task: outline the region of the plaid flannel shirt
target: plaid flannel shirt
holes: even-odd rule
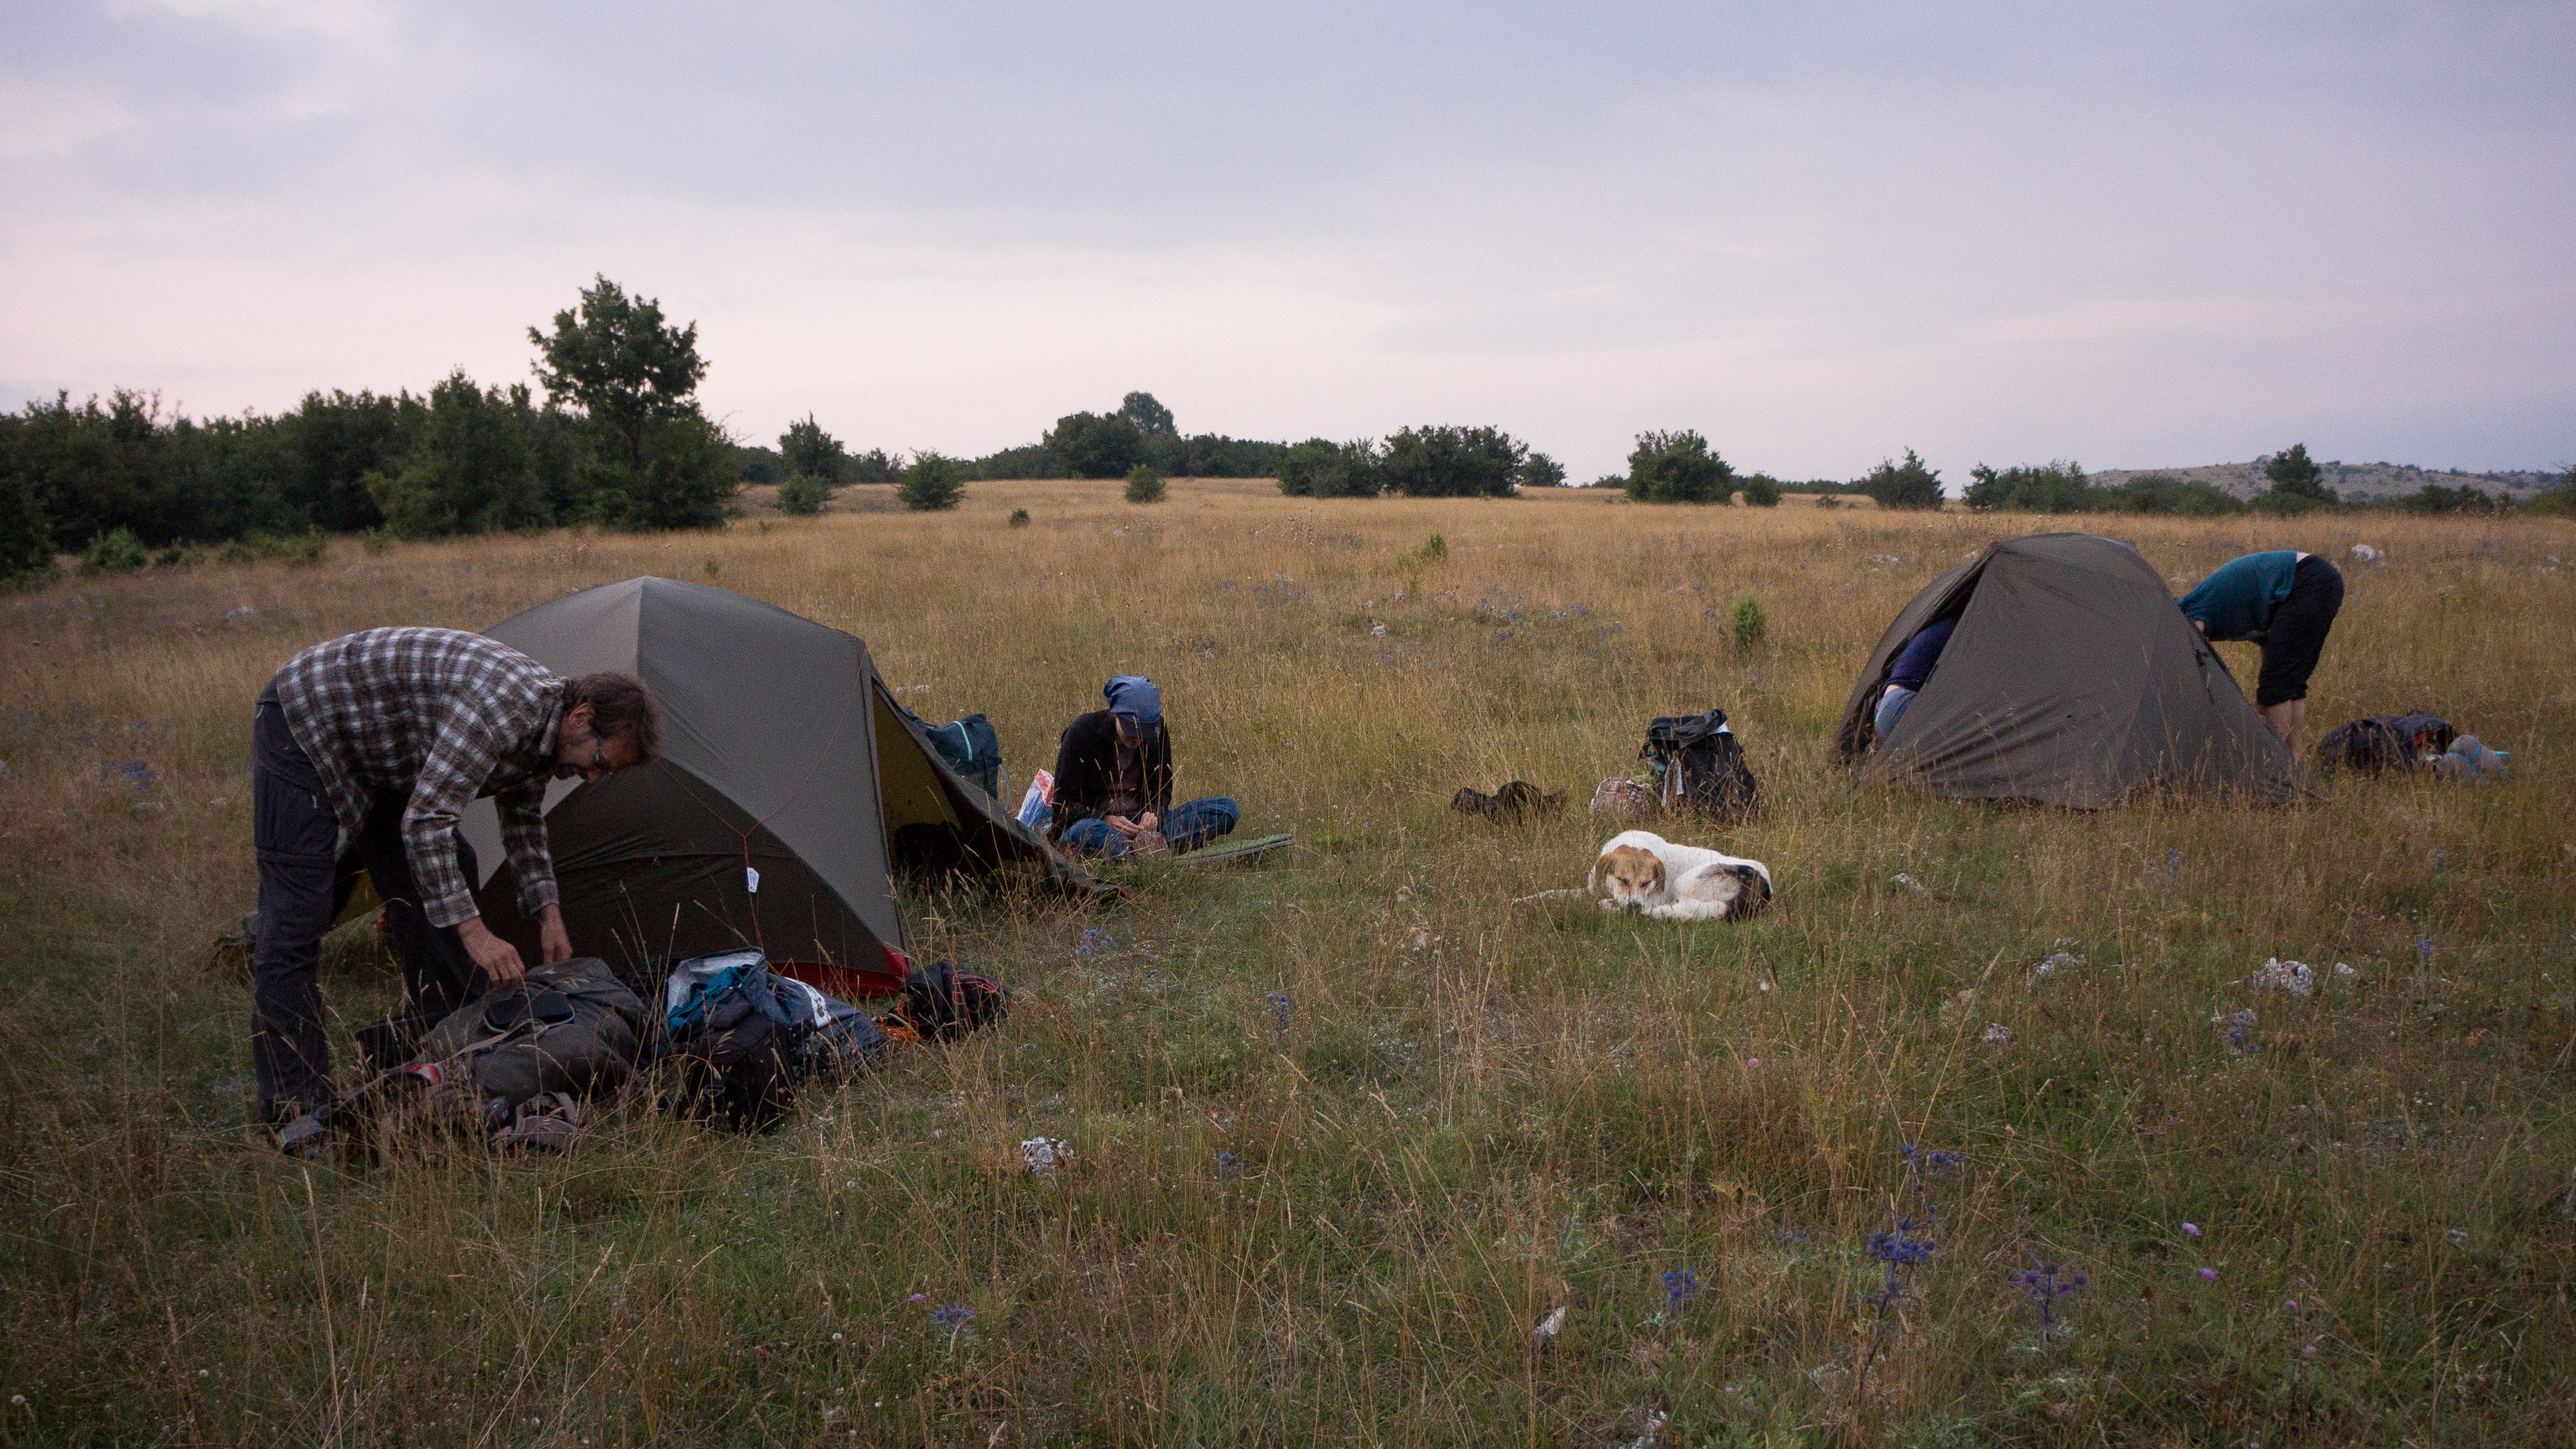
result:
[[[515,869],[522,909],[531,917],[558,899],[541,807],[552,770],[565,681],[515,650],[478,634],[434,628],[390,628],[359,632],[308,649],[283,666],[273,682],[287,725],[324,782],[345,840],[359,828],[380,791],[411,792],[401,831],[426,917],[433,926],[449,927],[479,914],[459,864],[453,834],[469,801],[494,796],[508,859]]]

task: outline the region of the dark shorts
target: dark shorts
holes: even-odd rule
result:
[[[2263,708],[2307,698],[2307,686],[2344,597],[2344,581],[2335,566],[2320,556],[2311,555],[2297,563],[2292,590],[2274,610],[2261,645],[2261,661],[2255,703]]]

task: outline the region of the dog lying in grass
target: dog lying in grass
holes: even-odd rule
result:
[[[1773,892],[1769,868],[1758,861],[1733,857],[1713,850],[1670,842],[1648,831],[1628,830],[1606,841],[1591,871],[1588,892],[1605,911],[1634,910],[1652,918],[1674,920],[1741,920],[1760,912],[1770,903]]]

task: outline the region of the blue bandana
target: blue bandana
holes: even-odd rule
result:
[[[1110,713],[1131,717],[1143,725],[1160,721],[1162,710],[1159,690],[1146,676],[1120,675],[1111,678],[1103,687]]]

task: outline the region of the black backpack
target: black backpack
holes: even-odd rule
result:
[[[2419,768],[2427,755],[2437,755],[2447,750],[2458,734],[2451,725],[2436,715],[2417,713],[2409,715],[2368,717],[2347,722],[2330,731],[2319,744],[2319,765],[2326,770],[2349,769],[2366,775]]]
[[[959,970],[943,960],[908,972],[901,999],[879,1023],[893,1040],[955,1041],[1005,1018],[1009,1009],[1009,991],[1000,983],[981,974]]]
[[[1638,757],[1651,765],[1659,778],[1658,801],[1666,813],[1689,811],[1723,823],[1738,822],[1760,814],[1758,784],[1722,710],[1713,709],[1695,716],[1658,718],[1652,721]]]

